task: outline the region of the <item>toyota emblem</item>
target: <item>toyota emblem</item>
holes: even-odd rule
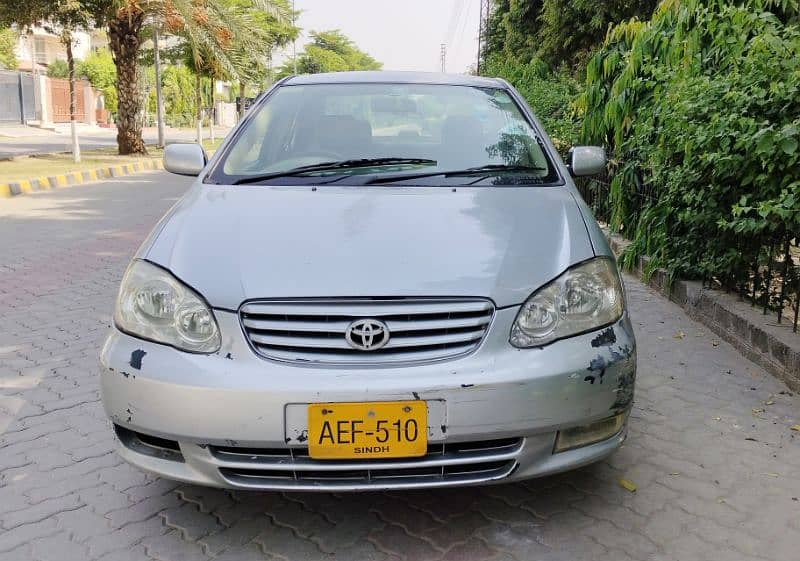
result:
[[[362,351],[374,351],[383,347],[389,342],[390,336],[389,330],[386,324],[376,319],[360,319],[351,323],[347,328],[345,332],[345,339],[352,348]]]

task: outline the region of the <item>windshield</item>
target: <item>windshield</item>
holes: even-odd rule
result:
[[[536,134],[508,92],[502,89],[447,85],[413,84],[314,84],[280,87],[262,104],[223,155],[206,180],[223,184],[255,182],[267,184],[300,184],[334,183],[339,185],[364,184],[368,178],[378,181],[385,177],[403,182],[404,174],[415,177],[406,181],[418,185],[439,185],[488,183],[495,184],[544,184],[559,179]],[[474,176],[445,174],[465,170]]]

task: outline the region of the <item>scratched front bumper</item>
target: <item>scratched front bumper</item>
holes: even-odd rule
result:
[[[297,439],[297,414],[307,403],[421,399],[430,403],[442,425],[429,427],[429,441],[451,443],[520,438],[524,444],[513,454],[514,469],[483,482],[511,481],[559,472],[597,461],[614,451],[625,439],[625,429],[606,441],[553,455],[553,446],[558,430],[598,421],[629,409],[632,404],[636,362],[635,344],[627,315],[610,328],[557,342],[542,349],[514,349],[508,342],[508,334],[518,308],[497,311],[492,327],[480,348],[469,356],[451,361],[404,367],[361,368],[294,366],[258,358],[248,346],[235,313],[215,311],[223,338],[222,350],[214,355],[189,354],[112,330],[102,351],[101,389],[105,410],[114,423],[130,430],[179,442],[184,459],[183,463],[146,455],[121,445],[120,454],[135,466],[170,478],[213,486],[246,488],[220,475],[220,463],[207,452],[207,445],[271,449],[304,447],[303,441]],[[402,481],[396,485],[380,484],[380,488],[423,487]],[[373,485],[349,485],[346,489],[377,488]],[[329,488],[315,483],[308,487],[322,491]]]

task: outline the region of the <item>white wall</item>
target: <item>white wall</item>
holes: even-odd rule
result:
[[[39,44],[35,47],[37,63],[47,65],[57,59],[66,60],[66,48],[61,44],[58,36],[50,33],[39,27],[35,27],[31,33],[21,35],[16,46],[15,53],[21,68],[30,69],[34,50],[34,42]],[[84,32],[73,32],[73,54],[76,59],[84,59],[91,53],[91,39],[89,34]]]

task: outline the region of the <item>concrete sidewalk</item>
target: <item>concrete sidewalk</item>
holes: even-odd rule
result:
[[[0,143],[11,142],[15,139],[24,138],[49,137],[59,134],[50,129],[36,126],[14,125],[4,124],[0,126]]]

